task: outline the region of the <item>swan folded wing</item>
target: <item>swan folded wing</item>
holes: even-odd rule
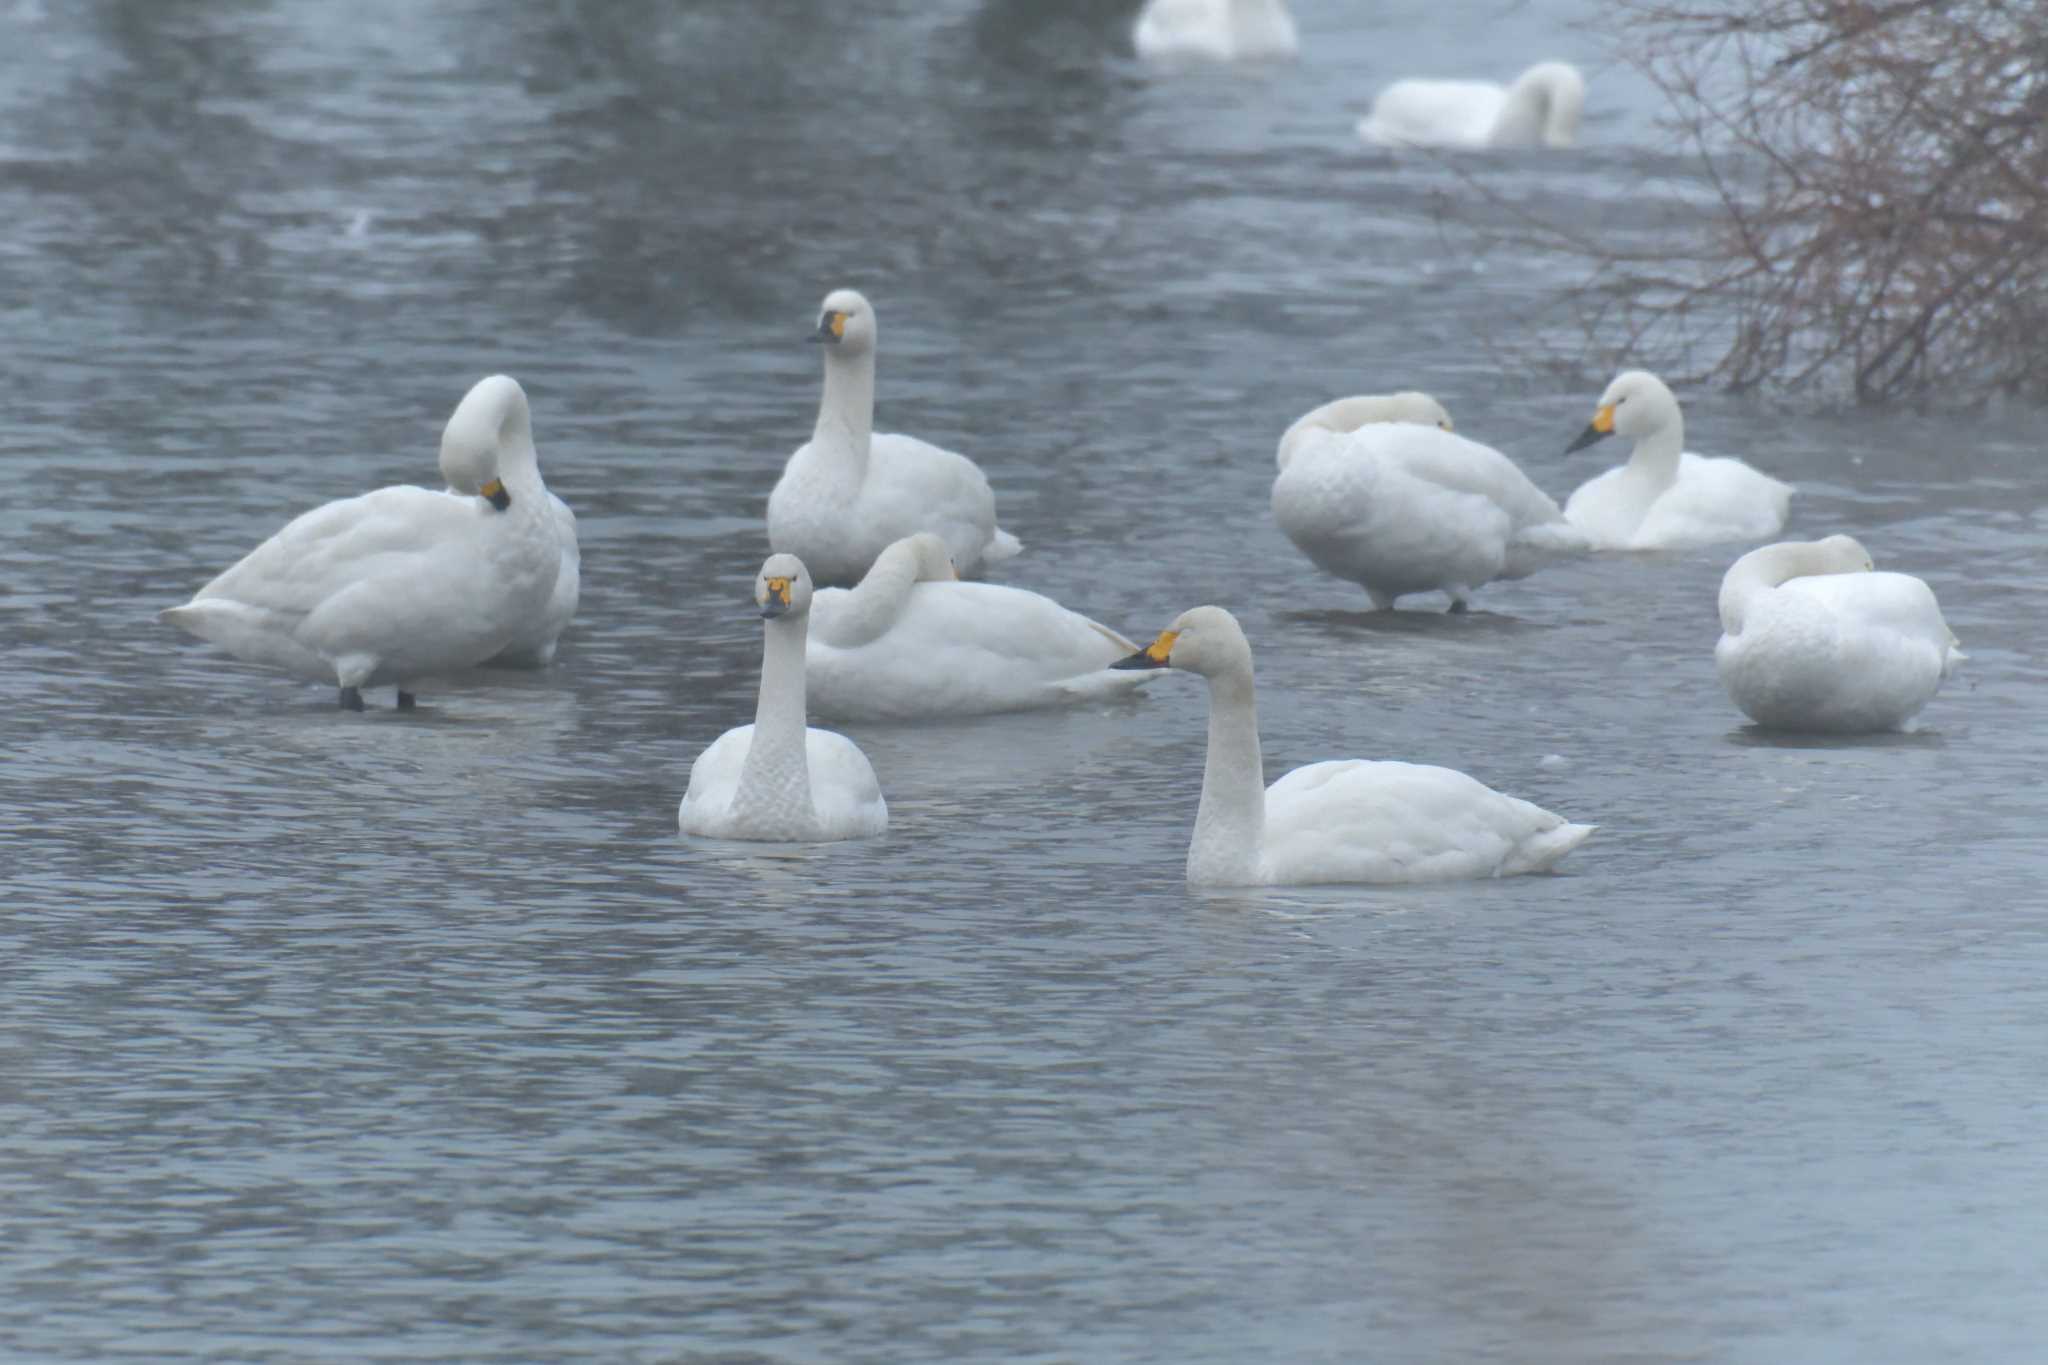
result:
[[[1631,543],[1639,548],[1675,548],[1767,539],[1784,528],[1793,488],[1734,458],[1701,456],[1688,452],[1681,456],[1678,478],[1649,508],[1632,534]]]
[[[1499,451],[1454,433],[1413,425],[1384,425],[1359,429],[1352,437],[1355,451],[1382,451],[1410,475],[1452,490],[1481,496],[1502,509],[1516,527],[1556,520],[1562,515],[1555,501],[1534,484],[1515,463]]]
[[[1837,648],[1845,665],[1867,669],[1883,667],[1887,662],[1917,673],[1931,667],[1940,678],[1952,672],[1961,658],[1956,641],[1928,584],[1914,576],[1889,572],[1813,575],[1782,584],[1777,592],[1812,603],[1829,613],[1838,634]]]
[[[1495,83],[1479,81],[1409,78],[1396,81],[1377,96],[1370,113],[1358,130],[1368,140],[1388,145],[1486,146],[1506,96],[1505,88]]]
[[[888,825],[886,804],[870,762],[854,742],[841,734],[812,727],[806,731],[806,753],[813,805],[818,818],[820,836],[828,838],[864,837],[883,833]]]
[[[904,536],[926,529],[942,536],[962,573],[977,567],[989,553],[996,539],[994,492],[982,471],[970,459],[913,437],[894,433],[873,435],[870,448],[870,464],[854,517],[876,546],[875,553]]]
[[[279,614],[303,616],[342,587],[369,574],[401,570],[409,558],[431,548],[457,524],[469,499],[421,488],[396,486],[326,504],[300,515],[201,589],[195,598],[220,597]]]

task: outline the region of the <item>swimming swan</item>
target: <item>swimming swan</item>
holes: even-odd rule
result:
[[[1683,451],[1684,423],[1677,400],[1658,377],[1640,370],[1621,373],[1605,389],[1590,425],[1564,452],[1570,455],[1614,433],[1635,439],[1629,462],[1587,481],[1569,496],[1564,517],[1585,531],[1598,551],[1680,548],[1771,537],[1783,528],[1794,489],[1734,458],[1706,457]]]
[[[1379,93],[1368,116],[1356,128],[1362,139],[1380,144],[1458,147],[1570,147],[1577,138],[1586,87],[1579,70],[1564,62],[1548,61],[1529,67],[1510,87],[1483,81],[1403,78]]]
[[[814,588],[804,564],[795,555],[774,554],[765,561],[756,579],[755,599],[764,620],[764,649],[755,723],[726,731],[695,759],[677,817],[684,833],[727,839],[785,842],[823,842],[877,836],[887,829],[887,809],[872,768],[862,751],[843,735],[806,726],[805,637]]]
[[[1912,575],[1876,571],[1867,550],[1851,536],[1837,535],[1815,542],[1783,542],[1756,549],[1738,558],[1724,577],[1718,600],[1724,632],[1715,650],[1717,672],[1732,701],[1761,728],[1793,731],[1852,733],[1897,729],[1919,711],[1964,658],[1928,585]]]
[[[924,529],[940,533],[963,574],[1020,552],[1020,542],[996,525],[994,495],[983,472],[970,460],[907,435],[872,433],[877,322],[869,301],[853,290],[837,290],[823,301],[820,324],[809,340],[823,344],[825,385],[813,438],[793,454],[768,500],[767,521],[771,548],[802,557],[820,582],[856,582],[885,547],[902,537]]]
[[[1220,60],[1292,58],[1298,52],[1298,32],[1284,0],[1150,0],[1133,29],[1133,40],[1138,56],[1151,61],[1193,57]]]
[[[1463,773],[1440,767],[1394,762],[1347,760],[1309,764],[1265,787],[1256,716],[1251,648],[1234,617],[1223,608],[1205,605],[1185,612],[1149,646],[1114,666],[1131,669],[1178,668],[1204,675],[1210,690],[1209,738],[1201,797],[1186,864],[1187,881],[1197,884],[1409,883],[1492,877],[1547,870],[1585,839],[1595,827],[1571,823],[1530,803],[1497,792]]]
[[[1390,609],[1401,594],[1441,589],[1451,597],[1451,611],[1464,611],[1472,591],[1494,579],[1522,577],[1555,560],[1588,552],[1587,536],[1564,520],[1556,504],[1500,452],[1451,433],[1451,418],[1432,397],[1414,392],[1342,399],[1315,409],[1292,424],[1280,441],[1271,501],[1275,519],[1289,539],[1321,570],[1365,586],[1375,609]]]
[[[449,418],[440,446],[440,472],[453,493],[396,485],[327,504],[301,515],[161,619],[247,660],[338,685],[341,707],[361,711],[361,689],[395,683],[399,709],[412,709],[420,680],[477,664],[502,649],[549,606],[562,556],[534,462],[519,460],[518,447],[532,448],[525,394],[510,377],[492,376],[474,386]]]
[[[886,548],[855,589],[821,589],[813,599],[807,666],[811,700],[818,713],[844,717],[904,719],[972,715],[1085,703],[1129,692],[1153,675],[1111,671],[1109,666],[1136,649],[1134,642],[1042,595],[1012,586],[958,581],[943,541],[931,533],[918,533]]]

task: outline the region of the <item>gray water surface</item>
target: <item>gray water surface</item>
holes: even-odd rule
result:
[[[0,821],[0,1351],[20,1360],[2028,1361],[2048,1334],[2048,928],[2041,416],[1873,417],[1684,393],[1694,448],[1741,455],[1799,485],[1793,533],[1846,531],[1934,586],[1971,659],[1910,735],[1845,743],[1768,739],[1746,728],[1713,677],[1714,591],[1733,549],[1591,561],[1485,589],[1472,616],[1368,616],[1362,591],[1314,574],[1269,519],[1273,442],[1292,417],[1335,394],[1420,386],[1560,497],[1620,452],[1563,455],[1608,375],[1520,361],[1570,341],[1500,327],[1569,278],[1559,265],[1455,230],[1475,190],[1639,232],[1704,186],[1653,142],[1654,99],[1562,21],[1592,7],[1295,0],[1307,54],[1283,70],[1147,72],[1127,55],[1128,6],[951,0],[800,3],[22,0],[0,11],[0,446],[14,493],[0,548],[0,699],[8,743]],[[1350,754],[1447,763],[1602,829],[1556,876],[1427,888],[1191,894],[1181,865],[1200,780],[1205,695],[1172,676],[1129,705],[929,727],[849,726],[884,781],[893,827],[871,844],[771,849],[684,840],[674,822],[691,757],[754,706],[763,500],[815,413],[817,300],[841,283],[868,291],[882,318],[881,423],[973,454],[1028,551],[998,575],[1142,635],[1204,600],[1232,607],[1256,646],[1268,769]],[[331,691],[241,665],[153,620],[298,510],[385,483],[430,480],[440,424],[470,382],[497,369],[527,384],[547,478],[582,517],[585,602],[551,672],[477,675],[425,692],[417,715],[337,713]],[[1352,138],[1373,87],[1401,73],[1505,74],[1553,54],[1594,71],[1586,146],[1550,157],[1392,155]]]

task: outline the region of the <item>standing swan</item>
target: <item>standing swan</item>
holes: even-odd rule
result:
[[[563,500],[548,490],[540,474],[526,397],[515,381],[498,375],[481,382],[473,394],[489,385],[496,391],[489,400],[480,400],[480,410],[488,411],[492,403],[502,403],[508,413],[500,453],[500,474],[516,496],[525,491],[546,503],[559,544],[559,568],[547,608],[523,624],[510,643],[486,663],[505,667],[538,668],[547,666],[554,657],[559,636],[573,618],[580,599],[580,556],[575,515]]]
[[[1291,58],[1298,53],[1298,34],[1284,0],[1150,0],[1135,25],[1132,40],[1139,57],[1149,60],[1200,58],[1223,61]]]
[[[526,399],[515,380],[495,375],[475,384],[449,419],[441,443],[440,470],[454,494],[397,485],[324,505],[298,517],[162,619],[241,658],[338,684],[341,707],[362,711],[361,689],[395,683],[399,709],[411,709],[420,680],[477,664],[500,650],[548,608],[561,562],[556,530],[530,459],[523,470],[514,451],[531,445]]]
[[[1364,586],[1376,610],[1390,609],[1402,594],[1439,590],[1450,596],[1452,612],[1463,612],[1474,589],[1496,579],[1523,578],[1548,562],[1588,552],[1587,536],[1564,520],[1557,506],[1502,453],[1452,433],[1450,417],[1433,397],[1412,393],[1347,398],[1322,406],[1296,421],[1281,438],[1271,502],[1276,521],[1287,536],[1319,569]]]
[[[805,645],[813,588],[804,563],[794,555],[778,554],[768,557],[756,578],[755,599],[764,620],[764,649],[755,723],[726,731],[695,759],[677,817],[682,832],[718,838],[783,842],[825,842],[881,835],[887,828],[887,809],[871,766],[862,751],[846,736],[806,726]]]
[[[1920,710],[1964,658],[1928,585],[1912,575],[1874,571],[1869,553],[1851,536],[1837,535],[1815,542],[1781,542],[1741,556],[1725,574],[1718,601],[1724,632],[1715,650],[1717,672],[1732,701],[1761,728],[1794,731],[1851,733],[1896,730]]]
[[[900,540],[882,553],[856,588],[819,590],[813,601],[807,667],[812,699],[821,715],[901,719],[971,715],[1086,703],[1130,692],[1154,675],[1111,671],[1110,666],[1137,648],[1129,639],[1039,594],[1007,585],[958,581],[943,541],[929,532]]]
[[[823,345],[824,388],[813,438],[791,456],[767,503],[767,523],[771,548],[803,558],[821,582],[856,582],[886,545],[922,529],[939,533],[963,574],[1020,552],[1018,539],[997,527],[993,492],[983,472],[967,458],[905,435],[872,433],[877,322],[868,300],[853,290],[838,290],[824,299],[819,326],[809,339]]]
[[[1564,452],[1570,455],[1614,433],[1635,439],[1629,462],[1587,481],[1569,497],[1564,516],[1587,533],[1596,550],[1636,550],[1680,548],[1771,537],[1783,528],[1794,489],[1735,458],[1705,457],[1684,451],[1684,422],[1676,399],[1657,376],[1640,370],[1621,373],[1605,390],[1589,426]]]
[[[1208,746],[1201,797],[1186,864],[1187,881],[1198,884],[1410,883],[1492,877],[1547,870],[1585,839],[1595,827],[1575,824],[1523,800],[1501,794],[1461,772],[1434,766],[1355,760],[1320,762],[1296,769],[1265,787],[1256,716],[1251,649],[1235,618],[1221,607],[1205,606],[1186,611],[1149,646],[1114,666],[1131,669],[1178,668],[1199,673],[1209,681],[1210,707]]]
[[[1585,83],[1577,68],[1557,60],[1532,65],[1507,88],[1493,82],[1410,78],[1399,80],[1378,94],[1370,114],[1358,124],[1358,133],[1365,140],[1379,144],[1456,147],[1570,147],[1576,140],[1584,101]]]

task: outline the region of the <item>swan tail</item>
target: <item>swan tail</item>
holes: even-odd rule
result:
[[[1499,875],[1512,875],[1549,870],[1587,839],[1599,826],[1566,822],[1536,834],[1519,846],[1501,868]]]
[[[993,530],[991,538],[983,554],[983,563],[991,563],[1010,558],[1020,553],[1023,547],[1021,541],[1012,534],[998,527]]]

